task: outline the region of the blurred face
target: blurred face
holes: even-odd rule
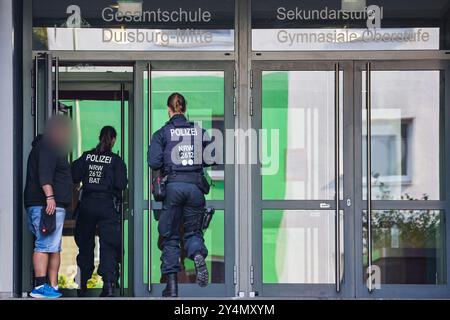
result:
[[[72,129],[70,124],[69,121],[65,121],[59,120],[54,123],[53,124],[49,130],[48,134],[51,141],[53,143],[59,148],[67,149],[70,148],[72,140]]]
[[[111,146],[111,150],[113,148],[116,142],[116,138],[113,138],[112,141]]]

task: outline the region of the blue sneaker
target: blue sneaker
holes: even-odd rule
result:
[[[36,287],[31,291],[30,296],[34,298],[45,298],[44,293],[44,287],[47,285],[42,285],[37,287]]]
[[[62,294],[57,290],[51,286],[47,284],[45,284],[44,287],[44,298],[51,299],[58,298],[62,296]]]

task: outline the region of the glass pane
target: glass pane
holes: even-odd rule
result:
[[[224,138],[223,146],[225,145],[224,104],[224,72],[220,71],[210,71],[206,72],[202,71],[154,71],[152,75],[152,134],[163,126],[168,120],[167,105],[167,99],[170,94],[174,92],[178,92],[184,95],[187,101],[187,117],[209,132],[212,137],[214,131],[219,130]],[[224,187],[225,183],[224,170],[224,165],[218,165],[206,169],[207,178],[212,184],[210,193],[206,196],[207,200],[224,200]],[[143,110],[147,110],[147,72],[144,73],[144,97],[145,105]],[[148,184],[147,174],[145,174],[144,183],[145,198],[146,200]],[[144,128],[147,128],[148,117],[145,111],[144,122]],[[144,165],[144,171],[147,172],[147,161],[145,152]],[[144,150],[147,150],[147,137],[144,138]]]
[[[262,76],[262,129],[267,132],[267,143],[261,143],[262,154],[272,158],[270,163],[262,163],[262,168],[268,170],[269,174],[262,173],[262,197],[266,200],[330,200],[335,198],[334,178],[335,141],[334,137],[335,71],[263,71]],[[276,141],[273,137],[279,137]],[[341,82],[341,91],[343,87]]]
[[[372,134],[372,170],[371,174],[372,192],[372,200],[443,200],[444,185],[442,162],[443,130],[443,120],[444,114],[441,110],[441,88],[443,84],[440,71],[372,71],[372,112],[371,116]],[[366,75],[364,71],[363,76],[363,143],[362,147],[363,155],[363,191],[365,200],[366,188],[366,114],[365,110],[366,82]]]
[[[379,210],[372,212],[372,253],[373,265],[379,267],[381,284],[446,284],[445,265],[445,219],[443,211],[435,210]],[[363,221],[363,250],[364,268],[363,273],[366,280],[367,277],[366,270],[368,263],[367,252],[367,223],[366,216],[364,212]]]
[[[328,284],[335,283],[335,211],[279,210],[264,210],[262,216],[262,237],[263,283],[279,283]],[[343,262],[343,238],[341,238],[341,262]],[[341,227],[343,225],[341,215]],[[344,230],[341,229],[341,236]]]
[[[225,262],[224,211],[222,210],[216,210],[210,225],[204,235],[206,246],[209,252],[206,262],[208,267],[210,279],[210,283],[225,283]],[[160,270],[160,259],[161,251],[157,248],[158,236],[157,223],[153,220],[151,229],[152,241],[151,245],[152,249],[152,256],[151,279],[152,283],[165,283],[165,279],[162,278]],[[189,259],[184,257],[182,252],[182,257],[181,262],[182,266],[182,270],[178,275],[178,281],[181,283],[196,283],[195,272],[195,268],[193,262]],[[144,243],[143,250],[144,263],[143,274],[144,283],[148,283],[148,272],[147,274],[148,260],[148,210],[144,211],[143,239]]]
[[[448,49],[449,41],[445,27],[448,23],[449,17],[446,15],[450,0],[422,1],[392,0],[342,0],[338,1],[296,0],[251,0],[252,16],[252,47],[254,51],[309,51],[314,50],[329,51],[352,50],[439,50]],[[373,15],[373,20],[369,19],[368,8]]]
[[[116,1],[98,0],[94,1],[84,0],[34,0],[32,4],[33,32],[33,50],[60,50],[83,51],[89,50],[108,51],[234,51],[234,0],[224,0],[219,2],[204,0],[186,1],[163,0],[122,0]]]

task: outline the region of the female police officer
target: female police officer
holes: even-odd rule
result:
[[[111,151],[116,141],[117,132],[112,126],[106,126],[101,129],[98,146],[90,151],[86,152],[72,164],[72,175],[74,183],[82,183],[82,197],[79,205],[75,233],[75,240],[79,249],[77,261],[81,274],[81,287],[78,292],[80,296],[85,296],[87,288],[87,281],[92,275],[94,268],[94,252],[96,231],[98,231],[100,246],[100,264],[97,273],[102,276],[103,284],[102,297],[114,297],[114,290],[117,279],[118,259],[120,244],[120,216],[116,204],[127,184],[126,166],[123,160]]]
[[[167,100],[168,112],[170,119],[163,127],[154,133],[148,152],[148,163],[152,170],[161,170],[167,178],[166,195],[163,201],[163,207],[159,220],[158,229],[161,239],[162,260],[161,268],[162,274],[167,277],[167,285],[162,294],[166,297],[178,297],[177,273],[180,269],[180,225],[182,228],[186,256],[194,261],[196,272],[197,282],[202,288],[208,284],[208,272],[205,261],[208,252],[205,246],[203,236],[199,222],[204,212],[206,189],[203,168],[213,163],[204,157],[203,152],[207,145],[211,142],[205,131],[192,122],[188,122],[185,116],[186,108],[186,100],[180,93],[172,93]]]

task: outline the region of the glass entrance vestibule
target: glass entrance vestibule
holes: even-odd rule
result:
[[[446,32],[433,22],[442,7],[430,9],[423,25],[409,23],[420,8],[405,10],[407,25],[397,26],[394,21],[399,11],[383,1],[373,1],[385,8],[382,27],[412,32],[422,25],[429,36],[429,42],[377,46],[375,41],[357,46],[357,40],[331,44],[301,43],[303,29],[310,40],[319,31],[291,17],[290,10],[296,10],[293,1],[259,3],[254,1],[200,1],[201,5],[171,1],[159,5],[160,11],[183,17],[198,6],[211,13],[210,22],[205,15],[181,24],[158,20],[157,10],[144,1],[138,11],[147,12],[152,21],[119,22],[100,9],[125,10],[134,1],[119,1],[114,5],[101,1],[94,6],[87,1],[72,1],[81,11],[62,1],[49,10],[50,1],[25,1],[25,16],[33,17],[24,31],[29,56],[24,63],[24,101],[31,101],[31,112],[24,112],[24,153],[28,152],[31,138],[43,130],[47,118],[57,113],[71,117],[77,134],[70,161],[95,145],[100,127],[109,123],[117,129],[119,138],[114,151],[125,159],[130,183],[123,197],[119,296],[160,297],[165,280],[160,271],[157,224],[151,211],[161,209],[161,203],[154,201],[149,191],[151,176],[146,163],[147,147],[153,133],[167,121],[166,98],[173,92],[180,92],[187,97],[189,119],[207,129],[223,133],[223,158],[234,160],[208,169],[206,173],[213,186],[206,203],[217,210],[205,239],[210,252],[207,263],[210,273],[210,285],[204,289],[195,285],[195,271],[191,260],[181,258],[180,297],[330,297],[355,298],[450,297],[448,232],[449,180],[449,69]],[[65,296],[75,296],[79,281],[76,260],[77,248],[73,240],[74,221],[69,213],[65,223],[59,282]],[[31,260],[32,240],[24,222],[22,257],[23,292],[30,290],[32,277]],[[158,29],[162,38],[149,44],[108,38],[122,28],[135,33],[141,28],[156,36]],[[212,37],[209,43],[176,34],[178,28],[201,30]],[[328,21],[325,29],[338,30],[342,23],[355,31],[365,27],[366,21]],[[89,283],[89,295],[98,296],[102,279],[95,272]],[[323,6],[342,8],[342,3],[324,1]],[[305,9],[315,9],[315,4],[305,2]],[[290,46],[283,39],[293,40]],[[95,250],[98,265],[98,244]]]

